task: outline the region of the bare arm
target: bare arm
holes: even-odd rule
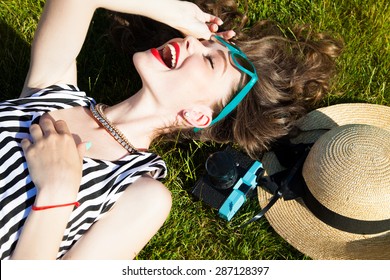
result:
[[[93,1],[87,0],[83,1],[73,0],[47,0],[33,40],[31,54],[30,68],[26,78],[21,97],[25,96],[29,90],[37,88],[43,88],[52,84],[63,83],[77,84],[76,61],[76,57],[80,51],[88,30],[89,24],[96,9],[92,5]]]
[[[37,194],[35,200],[34,205],[38,207],[63,204],[75,202],[80,185],[82,170],[82,159],[85,149],[85,144],[76,145],[64,121],[53,122],[49,117],[42,117],[40,121],[40,125],[35,124],[31,126],[30,131],[33,142],[23,138],[22,145],[28,165],[29,172],[32,180],[37,188]],[[55,259],[70,215],[74,206],[66,206],[51,209],[36,211],[31,211],[25,223],[16,247],[11,257],[14,259]]]
[[[47,0],[44,10],[37,28],[32,46],[30,68],[26,78],[21,97],[25,96],[30,90],[42,88],[57,83],[65,83],[77,85],[76,59],[81,49],[87,33],[90,22],[96,9],[101,8],[133,14],[143,15],[165,23],[185,33],[204,38],[210,38],[211,31],[216,31],[222,20],[203,12],[195,5],[186,1],[170,0],[82,0]]]

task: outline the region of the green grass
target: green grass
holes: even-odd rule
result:
[[[173,194],[173,207],[169,218],[163,227],[138,256],[139,259],[303,259],[307,258],[293,248],[276,234],[264,219],[239,230],[235,226],[260,210],[255,198],[244,206],[231,223],[227,223],[217,217],[217,213],[200,202],[196,202],[188,192],[203,172],[204,161],[211,152],[223,149],[220,145],[191,142],[183,144],[165,144],[157,145],[153,148],[165,159],[169,168],[169,177],[164,181]],[[390,105],[390,80],[389,76],[390,56],[390,22],[390,5],[387,0],[325,0],[317,1],[299,0],[291,1],[249,0],[249,25],[260,19],[272,19],[284,25],[300,23],[309,24],[317,31],[328,31],[339,35],[344,39],[346,46],[344,54],[338,61],[338,74],[331,92],[320,106],[326,106],[339,103],[352,102],[363,102]],[[78,60],[79,76],[79,86],[98,100],[109,104],[123,99],[140,86],[139,80],[130,66],[130,61],[115,52],[104,34],[108,23],[104,11],[99,11],[92,22],[89,34]],[[30,45],[44,1],[40,0],[7,0],[0,2],[0,92],[2,100],[17,97],[22,87],[28,67]]]

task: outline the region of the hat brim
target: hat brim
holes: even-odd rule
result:
[[[381,105],[362,103],[348,103],[344,104],[340,104],[321,108],[314,110],[296,122],[301,133],[296,138],[292,139],[292,142],[297,143],[313,143],[325,132],[335,127],[350,124],[361,124],[372,125],[390,131],[390,107]]]
[[[265,215],[270,224],[279,235],[301,252],[314,259],[390,259],[390,231],[374,235],[364,235],[345,232],[334,228],[317,219],[305,205],[301,199],[286,201],[280,198]],[[298,137],[294,139],[294,143],[313,143],[326,131],[335,127],[348,124],[366,124],[376,126],[390,131],[390,107],[370,104],[340,104],[314,110],[299,121],[297,126],[303,131]],[[283,169],[272,152],[267,152],[261,160],[267,174],[271,175]],[[266,206],[272,195],[258,187],[258,197],[261,208]]]

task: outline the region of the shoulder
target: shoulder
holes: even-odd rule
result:
[[[141,186],[146,189],[155,190],[153,191],[169,192],[169,191],[164,184],[160,181],[154,178],[149,174],[144,174],[132,184],[135,187]]]
[[[143,175],[126,189],[124,193],[118,201],[115,207],[122,208],[121,214],[134,212],[134,209],[141,211],[144,218],[150,222],[156,223],[162,225],[168,216],[172,206],[172,196],[170,190],[161,182],[147,175]],[[123,219],[127,219],[124,216]]]
[[[56,84],[43,88],[38,88],[30,89],[24,93],[21,94],[20,98],[25,98],[43,96],[50,94],[65,94],[86,96],[85,92],[80,90],[77,86],[69,84]]]
[[[165,185],[160,181],[153,178],[149,175],[145,174],[135,181],[130,187],[125,190],[130,193],[137,192],[135,193],[143,194],[146,196],[140,196],[151,204],[155,203],[159,204],[163,201],[171,201],[171,193]]]
[[[80,90],[77,86],[65,84],[59,84],[55,85],[52,85],[45,88],[32,90],[26,96],[18,98],[19,99],[9,100],[11,104],[18,105],[23,105],[30,104],[27,106],[32,106],[35,104],[39,106],[49,107],[53,107],[59,109],[63,109],[78,106],[88,106],[92,103],[95,103],[94,99],[87,96],[85,92]]]
[[[36,118],[44,113],[63,109],[67,109],[81,106],[82,107],[87,107],[97,102],[92,98],[87,96],[85,92],[79,90],[77,87],[69,85],[55,85],[32,92],[28,96],[20,98],[7,100],[0,102],[0,108],[5,111],[16,113],[20,116],[25,115],[32,116]]]

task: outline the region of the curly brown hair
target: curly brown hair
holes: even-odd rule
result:
[[[235,1],[231,0],[199,0],[194,2],[204,9],[222,18],[226,30],[234,28],[237,34],[234,41],[254,64],[257,70],[259,79],[253,88],[232,113],[213,125],[194,134],[193,129],[183,130],[172,129],[172,135],[163,135],[163,139],[177,139],[178,131],[182,137],[222,143],[232,142],[237,144],[249,155],[253,158],[259,158],[263,152],[267,150],[274,141],[288,134],[294,126],[295,121],[313,108],[322,99],[329,89],[331,79],[335,72],[335,58],[339,56],[343,47],[343,41],[322,33],[315,33],[307,26],[301,26],[293,28],[283,28],[278,24],[267,20],[260,21],[249,28],[243,28],[246,23],[246,15],[238,12]],[[132,27],[138,20],[138,24],[149,31],[137,31],[148,36],[154,32],[159,34],[150,44],[158,45],[172,38],[180,35],[177,31],[149,19],[138,17],[130,17]],[[120,33],[114,35],[129,46],[128,38],[137,38],[136,32],[128,29],[123,33],[123,23],[118,30],[118,23],[113,30]],[[148,48],[153,45],[143,45],[142,48],[133,44],[133,49],[124,50],[130,53]],[[224,104],[216,104],[214,110],[216,116],[222,108]],[[164,33],[156,30],[164,30]]]

